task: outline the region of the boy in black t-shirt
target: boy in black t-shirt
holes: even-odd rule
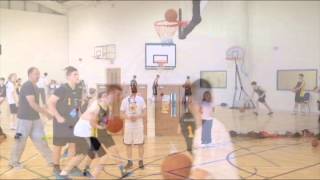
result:
[[[75,139],[73,133],[73,129],[79,118],[80,114],[80,109],[82,94],[82,90],[76,85],[80,82],[79,78],[79,74],[77,69],[71,66],[70,67],[65,68],[67,79],[67,83],[63,84],[57,89],[55,90],[54,94],[50,96],[49,103],[49,107],[54,116],[53,127],[53,157],[54,167],[53,172],[55,176],[59,176],[60,172],[60,163],[61,151],[62,147],[68,144],[69,152],[68,151],[69,157],[74,156],[75,152]]]

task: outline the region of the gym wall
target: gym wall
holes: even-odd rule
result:
[[[47,14],[36,12],[29,12],[20,10],[0,9],[0,42],[2,46],[2,53],[0,56],[0,76],[7,78],[8,74],[14,72],[25,81],[27,78],[27,69],[32,66],[36,66],[43,72],[49,72],[49,78],[54,78],[60,81],[65,79],[63,69],[68,63],[68,44],[67,17],[61,15]]]

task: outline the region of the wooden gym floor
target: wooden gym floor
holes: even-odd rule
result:
[[[234,154],[236,158],[237,164],[236,168],[243,179],[320,179],[320,147],[315,148],[311,147],[310,143],[311,139],[306,137],[300,138],[285,138],[257,139],[233,137],[234,149]],[[229,130],[236,130],[240,132],[246,132],[252,130],[267,130],[280,132],[287,128],[298,131],[307,128],[315,130],[317,126],[316,122],[317,114],[310,114],[303,116],[294,116],[285,112],[274,113],[276,114],[272,117],[263,114],[255,118],[252,112],[238,113],[240,112],[219,108],[216,113],[217,117],[223,122]],[[14,132],[8,129],[9,125],[4,119],[4,115],[2,113],[1,125],[8,136],[7,141],[0,145],[0,179],[51,179],[55,178],[51,174],[51,168],[47,166],[44,160],[38,153],[30,140],[28,142],[22,160],[24,168],[19,170],[11,169],[7,166],[13,141],[13,136]],[[169,137],[164,137],[147,138],[145,146],[145,169],[141,170],[135,167],[132,170],[133,174],[126,179],[161,179],[160,168],[161,163],[164,158],[170,151],[170,142],[176,145],[178,151],[184,151],[186,147],[181,136]],[[107,179],[118,179],[120,175],[116,164],[111,160],[109,160],[100,178]],[[125,149],[122,143],[121,137],[115,137],[121,157],[126,158]],[[52,122],[46,121],[46,129],[50,135]],[[207,165],[214,168],[216,161]],[[220,160],[218,161],[227,161],[227,157]],[[137,161],[134,161],[134,165],[137,166]],[[134,151],[134,155],[137,155],[137,151]],[[66,162],[65,158],[62,162]]]

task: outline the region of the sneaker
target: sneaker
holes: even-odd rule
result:
[[[273,113],[274,112],[269,112],[268,114],[270,117]]]
[[[258,116],[258,113],[256,112],[253,113],[257,116]]]
[[[121,174],[121,178],[124,178],[130,175],[129,171],[128,173],[126,169],[123,165],[120,165],[119,168]]]
[[[83,173],[79,168],[75,167],[70,171],[69,175],[71,176],[75,176],[79,177],[83,176]]]
[[[68,180],[72,180],[67,176],[69,175],[64,175],[56,174],[55,177],[57,179]]]
[[[139,160],[139,167],[140,169],[144,169],[144,165],[142,160]]]
[[[131,160],[128,160],[128,162],[126,166],[125,167],[126,170],[132,168],[133,164]]]
[[[92,174],[90,173],[89,169],[84,169],[83,174],[83,176],[90,178],[93,178]]]

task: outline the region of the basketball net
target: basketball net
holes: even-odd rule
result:
[[[172,38],[175,34],[179,27],[179,26],[184,27],[188,24],[187,21],[174,21],[170,22],[165,20],[158,20],[160,21],[156,21],[154,24],[155,29],[158,35],[161,40],[162,43],[172,44],[173,42]]]

